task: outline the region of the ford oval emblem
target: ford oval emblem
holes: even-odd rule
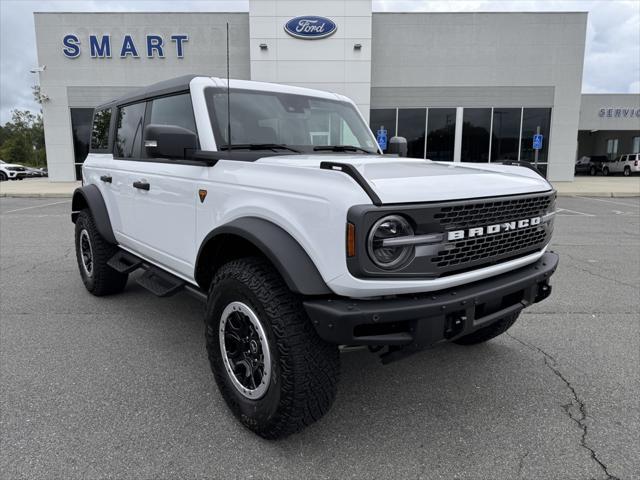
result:
[[[336,24],[331,20],[327,18],[318,16],[302,16],[291,19],[284,26],[285,31],[290,35],[297,38],[306,39],[318,39],[327,37],[333,34],[337,29]]]

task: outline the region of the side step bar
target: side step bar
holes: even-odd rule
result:
[[[186,282],[181,279],[162,270],[156,267],[149,267],[141,276],[136,279],[137,283],[154,294],[159,297],[167,297],[175,294],[184,288]]]
[[[123,250],[119,250],[107,263],[110,267],[119,272],[125,274],[129,274],[141,268],[145,270],[143,274],[136,279],[137,283],[158,297],[167,297],[176,294],[184,289],[198,298],[202,300],[206,300],[206,296],[197,287],[187,284],[187,282],[176,276],[148,263],[136,256]]]
[[[128,274],[141,267],[142,267],[142,261],[137,257],[125,251],[119,250],[114,256],[110,258],[108,262],[107,261],[108,266],[120,273]]]

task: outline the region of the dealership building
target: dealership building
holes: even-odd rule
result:
[[[611,156],[640,151],[640,96],[628,94],[581,94],[587,12],[533,13],[375,13],[369,0],[294,1],[290,0],[250,0],[248,12],[129,13],[34,13],[48,166],[51,181],[76,180],[88,148],[93,107],[145,85],[190,73],[227,77],[226,24],[230,32],[230,77],[280,83],[338,92],[353,99],[374,131],[403,136],[408,140],[409,156],[442,161],[495,162],[510,160],[534,161],[537,152],[539,168],[553,181],[572,181],[576,157],[606,153]]]

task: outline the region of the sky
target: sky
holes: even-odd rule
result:
[[[373,0],[373,12],[448,11],[477,12],[504,11],[589,11],[587,29],[582,91],[586,93],[640,93],[640,0]],[[0,125],[9,120],[11,109],[28,109],[36,112],[40,107],[33,101],[31,89],[37,80],[30,70],[37,66],[33,11],[248,11],[248,0],[102,0],[96,1],[78,0],[42,1],[20,0],[0,0]]]

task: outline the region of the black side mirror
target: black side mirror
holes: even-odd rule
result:
[[[389,141],[389,145],[387,150],[387,154],[395,154],[399,157],[407,157],[408,151],[407,141],[405,137],[397,136],[393,136]]]
[[[153,158],[173,158],[182,159],[189,158],[198,147],[197,135],[192,131],[182,127],[174,125],[166,125],[148,124],[144,130],[144,145],[147,156]]]

